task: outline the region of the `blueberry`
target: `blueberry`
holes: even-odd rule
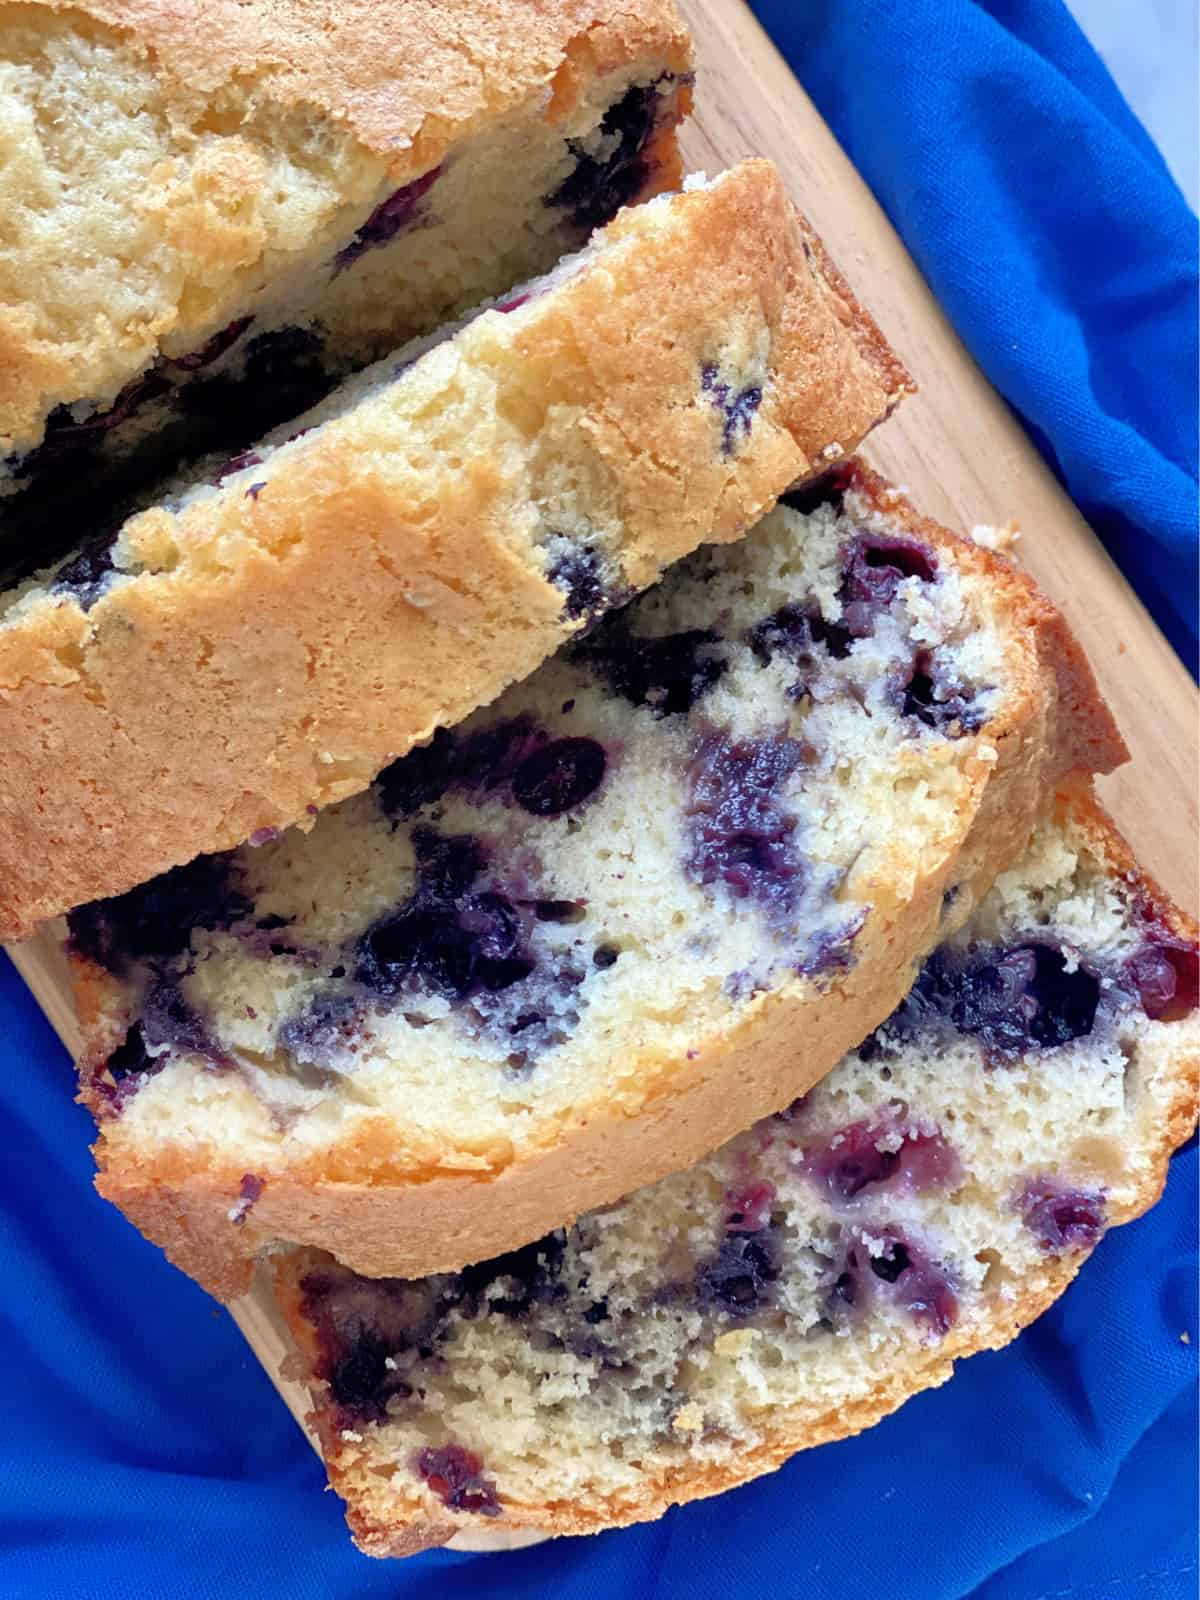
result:
[[[447,729],[439,728],[429,743],[413,750],[384,769],[375,780],[375,790],[380,806],[387,815],[403,817],[442,798],[453,780],[455,768],[456,739]]]
[[[698,1265],[695,1280],[695,1293],[701,1306],[719,1311],[733,1317],[747,1317],[765,1308],[774,1300],[775,1284],[781,1273],[782,1253],[777,1230],[771,1225],[755,1231],[727,1231],[721,1241],[715,1257]]]
[[[1125,977],[1135,992],[1146,1015],[1153,1020],[1179,1020],[1197,1007],[1200,984],[1200,963],[1196,945],[1169,933],[1164,929],[1153,929],[1150,937],[1125,963]]]
[[[927,1133],[904,1130],[901,1136],[894,1117],[885,1115],[874,1121],[859,1121],[844,1128],[826,1142],[805,1149],[802,1161],[803,1170],[822,1185],[836,1204],[847,1204],[868,1189],[904,1187],[914,1192],[957,1183],[961,1172],[958,1156],[939,1132]]]
[[[151,1046],[169,1046],[175,1050],[210,1056],[215,1060],[223,1059],[203,1019],[187,999],[175,977],[159,977],[150,985],[142,999],[139,1013],[141,1030],[146,1043]]]
[[[872,534],[858,534],[848,547],[843,559],[843,574],[838,596],[843,608],[842,624],[853,638],[866,638],[873,632],[878,614],[892,603],[901,583],[910,577],[931,583],[937,576],[937,559],[929,548],[913,541]]]
[[[1101,991],[1099,978],[1086,963],[1071,961],[1056,944],[1047,940],[1017,946],[971,950],[963,956],[940,950],[929,957],[907,999],[875,1036],[875,1045],[886,1048],[889,1037],[908,1038],[925,1026],[949,1023],[960,1032],[978,1039],[989,1056],[997,1060],[1010,1059],[1030,1051],[1052,1049],[1089,1034],[1095,1025]]]
[[[648,181],[651,169],[646,151],[655,127],[659,97],[654,85],[632,86],[620,100],[608,109],[602,118],[597,153],[590,153],[582,141],[570,141],[576,165],[564,181],[547,199],[547,204],[566,210],[577,227],[589,231],[610,221],[623,206],[634,200]]]
[[[929,651],[920,651],[915,656],[911,673],[901,692],[899,705],[903,716],[911,718],[936,731],[957,736],[978,730],[986,718],[974,695],[942,670]]]
[[[1071,969],[1062,951],[1044,943],[997,952],[993,958],[980,960],[962,974],[950,1017],[961,1032],[978,1037],[987,1047],[1002,1054],[1017,1054],[1031,1046],[1049,1050],[1091,1033],[1100,996],[1100,982],[1083,964]]]
[[[815,651],[822,649],[835,659],[844,659],[854,644],[854,635],[840,623],[827,621],[817,607],[804,607],[791,603],[757,623],[747,632],[746,639],[754,655],[765,665],[779,654],[810,672],[820,669],[821,661]]]
[[[458,1275],[461,1294],[469,1296],[479,1311],[515,1318],[523,1317],[533,1305],[564,1298],[567,1290],[560,1280],[566,1251],[566,1234],[559,1229],[534,1242],[479,1264],[467,1267]]]
[[[413,836],[418,868],[418,884],[412,896],[400,909],[381,918],[359,939],[355,980],[385,998],[404,992],[430,993],[461,1002],[482,990],[493,994],[523,980],[534,971],[535,959],[523,948],[520,914],[511,899],[495,891],[469,892],[486,864],[481,843],[471,835],[443,837],[428,829],[417,829]]]
[[[72,946],[84,956],[120,975],[131,960],[171,958],[187,950],[194,928],[213,930],[227,927],[250,913],[250,901],[231,885],[231,856],[223,854],[198,857],[122,895],[90,903],[71,912],[68,921]]]
[[[701,390],[722,414],[722,453],[727,456],[733,454],[738,444],[748,436],[752,427],[754,415],[762,401],[762,390],[756,384],[737,390],[720,379],[718,368],[713,364],[705,364],[701,370]]]
[[[622,585],[613,586],[606,582],[599,553],[594,547],[586,546],[570,550],[554,561],[547,571],[548,580],[565,593],[564,616],[568,621],[581,621],[592,627],[607,612],[629,598],[629,590]]]
[[[436,1448],[427,1447],[419,1451],[414,1459],[415,1471],[449,1509],[489,1516],[499,1515],[500,1507],[494,1482],[482,1476],[482,1462],[476,1454],[453,1442]]]
[[[809,515],[823,505],[830,505],[839,515],[842,510],[844,496],[852,481],[852,470],[843,465],[830,469],[813,480],[793,488],[781,496],[779,503],[803,515]]]
[[[686,714],[717,683],[727,670],[727,659],[714,652],[721,639],[715,631],[695,629],[662,636],[641,637],[630,633],[623,624],[613,623],[600,630],[576,649],[576,657],[602,678],[610,690],[632,704],[649,706],[657,715]]]
[[[308,1273],[300,1283],[302,1312],[312,1325],[319,1354],[314,1366],[316,1376],[327,1382],[344,1427],[384,1421],[391,1401],[410,1397],[410,1369],[434,1350],[443,1333],[455,1296],[440,1293],[447,1280],[362,1279],[331,1261],[328,1268]]]
[[[596,740],[584,737],[569,737],[553,741],[524,759],[512,778],[512,796],[523,809],[538,817],[554,817],[579,806],[593,794],[602,782],[607,767],[604,748]]]
[[[1070,1188],[1049,1176],[1031,1180],[1020,1198],[1019,1205],[1026,1226],[1035,1236],[1044,1250],[1054,1251],[1092,1247],[1103,1232],[1106,1224],[1104,1197],[1101,1193]]]
[[[847,1245],[835,1269],[827,1293],[828,1313],[835,1323],[864,1315],[877,1293],[906,1313],[920,1326],[938,1337],[944,1336],[958,1319],[958,1300],[947,1273],[916,1244],[890,1228],[881,1232],[872,1226],[871,1236],[881,1247],[874,1251],[857,1235]]]
[[[388,996],[398,994],[410,979],[420,989],[457,1001],[468,996],[476,979],[476,954],[472,937],[459,927],[455,908],[413,904],[376,924],[361,940],[356,979],[379,995]]]
[[[105,1069],[118,1084],[128,1076],[143,1073],[154,1064],[154,1057],[147,1051],[144,1031],[136,1024],[128,1030],[121,1044],[114,1050],[105,1063]]]
[[[531,718],[525,716],[508,720],[476,731],[461,740],[455,763],[455,781],[467,789],[491,793],[510,785],[516,772],[526,758],[548,742],[548,735],[534,724]]]
[[[77,555],[54,574],[50,586],[53,591],[71,594],[83,611],[87,612],[99,599],[114,568],[114,550],[120,526],[101,533],[84,545]]]

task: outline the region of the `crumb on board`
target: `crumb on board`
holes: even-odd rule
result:
[[[996,526],[985,524],[976,525],[970,531],[970,537],[974,543],[983,548],[996,552],[1010,551],[1021,537],[1021,531],[1016,521],[1011,519],[1004,524]]]

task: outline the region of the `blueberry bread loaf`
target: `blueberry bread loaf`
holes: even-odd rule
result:
[[[57,529],[95,518],[99,504],[174,455],[236,449],[315,403],[341,375],[550,265],[622,206],[678,182],[674,127],[686,107],[691,47],[669,0],[629,7],[602,0],[537,5],[491,0],[207,0],[203,8],[145,0],[35,1],[5,10],[0,26],[0,193],[6,224],[0,267],[0,564],[20,556],[45,566]]]
[[[295,830],[195,862],[69,918],[85,1043],[81,1092],[99,1120],[99,1188],[178,1263],[222,1297],[244,1288],[256,1252],[277,1240],[317,1245],[371,1276],[453,1269],[520,1244],[691,1162],[805,1090],[900,1002],[925,951],[965,917],[979,888],[1022,851],[1052,781],[1069,768],[1107,768],[1121,752],[1085,665],[1041,594],[1002,560],[921,519],[880,480],[853,465],[769,517],[741,544],[704,549],[490,707],[384,770],[370,790],[324,813],[309,834]]]
[[[919,1391],[946,1381],[956,1358],[1007,1343],[1064,1290],[1107,1227],[1137,1217],[1160,1195],[1170,1153],[1193,1127],[1199,1050],[1196,929],[1144,880],[1107,821],[1087,799],[1062,800],[1018,866],[1003,875],[964,928],[928,959],[908,1000],[806,1098],[741,1135],[703,1163],[498,1259],[426,1280],[363,1280],[318,1251],[289,1252],[274,1263],[277,1294],[296,1338],[295,1375],[310,1383],[321,1446],[359,1546],[370,1555],[407,1555],[472,1526],[574,1534],[655,1517],[672,1504],[712,1494],[771,1470],[797,1450],[863,1430]]]
[[[0,936],[12,937],[70,906],[125,889],[174,864],[295,822],[364,787],[389,760],[486,702],[701,541],[739,538],[791,483],[853,446],[911,385],[795,213],[771,164],[752,161],[713,181],[627,211],[582,251],[425,348],[419,344],[347,381],[328,401],[201,479],[179,480],[168,498],[0,599]]]

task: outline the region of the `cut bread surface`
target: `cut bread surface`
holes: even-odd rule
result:
[[[849,449],[912,385],[794,211],[773,166],[752,161],[710,182],[627,211],[578,256],[457,328],[366,371],[318,408],[204,478],[181,476],[164,500],[57,568],[9,591],[0,625],[0,934],[16,937],[69,906],[122,890],[198,853],[235,845],[264,829],[310,822],[316,809],[364,788],[387,762],[528,674],[561,643],[703,541],[738,538],[789,484]]]
[[[958,1357],[1005,1344],[1065,1288],[1107,1227],[1140,1215],[1160,1194],[1169,1156],[1194,1126],[1200,1031],[1196,1012],[1197,930],[1148,883],[1090,796],[1063,793],[1020,863],[1001,876],[965,926],[928,960],[907,1002],[804,1099],[735,1139],[704,1162],[502,1258],[428,1280],[363,1280],[320,1252],[302,1250],[274,1258],[275,1288],[297,1344],[289,1372],[309,1383],[324,1457],[360,1548],[374,1555],[407,1555],[471,1526],[574,1534],[656,1517],[672,1504],[715,1493],[774,1468],[797,1450],[862,1430],[921,1390],[947,1380]]]
[[[1050,786],[1064,771],[1111,766],[1121,749],[1082,660],[1037,589],[1002,561],[919,517],[882,481],[853,464],[773,513],[739,546],[708,547],[487,709],[386,769],[369,791],[324,814],[311,831],[260,837],[235,853],[203,859],[70,919],[84,1028],[83,1095],[100,1120],[99,1187],[178,1262],[220,1295],[243,1288],[256,1252],[277,1239],[321,1245],[368,1274],[442,1270],[510,1248],[691,1161],[808,1088],[902,999],[921,956],[967,916],[978,893],[1022,850]]]
[[[200,10],[93,0],[93,4],[11,6],[0,23],[0,123],[6,232],[0,251],[0,342],[7,379],[0,405],[0,563],[52,554],[57,528],[96,523],[103,508],[176,456],[242,448],[275,423],[304,411],[340,377],[471,305],[543,270],[626,204],[675,185],[680,174],[673,130],[687,104],[691,49],[675,10],[662,0],[631,14],[603,0],[550,7],[464,3],[411,6],[391,0],[218,0]]]

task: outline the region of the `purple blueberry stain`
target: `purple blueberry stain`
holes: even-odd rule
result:
[[[539,1239],[481,1263],[465,1267],[456,1277],[454,1292],[457,1301],[466,1302],[467,1315],[495,1314],[518,1319],[525,1317],[531,1308],[564,1300],[568,1291],[562,1279],[566,1250],[566,1234],[561,1230],[556,1230]]]
[[[1050,1175],[1031,1179],[1018,1197],[1017,1204],[1025,1225],[1034,1236],[1043,1250],[1058,1253],[1068,1250],[1091,1249],[1106,1228],[1105,1197],[1101,1191],[1071,1188]]]
[[[373,924],[356,943],[354,982],[380,1000],[417,1000],[434,995],[466,1011],[468,1019],[503,1048],[510,1069],[523,1072],[543,1052],[563,1042],[578,1021],[584,970],[569,954],[536,951],[533,942],[537,902],[519,899],[481,881],[488,871],[487,850],[474,836],[443,837],[430,829],[413,829],[419,879],[411,899]],[[318,1037],[309,1047],[315,1053],[321,1041]]]
[[[416,1473],[449,1509],[491,1517],[499,1515],[501,1509],[494,1481],[483,1476],[483,1463],[477,1454],[454,1442],[437,1447],[426,1447],[415,1454],[413,1464]]]
[[[120,392],[110,406],[82,420],[77,420],[69,406],[59,404],[48,416],[42,442],[22,458],[19,471],[22,476],[31,475],[58,461],[61,457],[89,450],[103,442],[104,436],[132,417],[147,404],[167,394],[173,386],[169,376],[152,368],[130,381]]]
[[[224,1064],[226,1058],[213,1038],[205,1020],[184,994],[178,977],[173,974],[154,977],[143,995],[139,1007],[139,1022],[145,1044],[152,1049],[156,1047],[205,1056],[217,1064]]]
[[[103,1063],[89,1074],[91,1087],[102,1099],[112,1113],[119,1114],[130,1097],[138,1091],[145,1079],[161,1068],[162,1061],[151,1054],[147,1048],[145,1036],[140,1024],[134,1023],[126,1032],[122,1041]]]
[[[333,993],[318,993],[299,1011],[286,1018],[279,1028],[278,1044],[300,1066],[323,1071],[353,1052],[360,1038],[363,1018],[358,1001],[352,995]]]
[[[350,241],[334,258],[335,275],[346,269],[369,251],[389,243],[401,232],[417,220],[419,203],[440,176],[441,167],[436,168],[391,193],[375,208]]]
[[[722,380],[717,364],[707,363],[701,369],[701,390],[722,415],[722,455],[731,456],[750,434],[754,418],[762,399],[762,388],[755,384],[738,389]]]
[[[590,231],[610,221],[622,207],[635,200],[652,175],[648,150],[657,123],[660,97],[655,84],[632,86],[617,103],[607,109],[601,121],[598,141],[569,141],[575,165],[561,185],[547,197],[547,204],[566,211],[577,228]]]
[[[77,952],[118,975],[123,975],[131,962],[139,960],[164,961],[188,950],[193,929],[222,930],[250,914],[251,904],[235,884],[229,855],[201,856],[173,869],[122,895],[92,902],[69,913],[68,924],[71,942]]]
[[[714,1256],[697,1265],[694,1283],[695,1298],[701,1307],[738,1320],[752,1316],[770,1307],[775,1299],[777,1282],[782,1272],[782,1249],[779,1230],[771,1223],[750,1231],[735,1221],[728,1223]]]
[[[765,1229],[770,1223],[772,1209],[778,1196],[775,1186],[767,1180],[755,1179],[727,1192],[725,1199],[726,1213],[725,1223],[726,1231],[732,1233],[757,1233]]]
[[[421,1363],[439,1360],[439,1349],[455,1316],[469,1320],[493,1316],[522,1321],[535,1309],[558,1304],[568,1295],[562,1274],[567,1241],[561,1230],[499,1257],[467,1267],[460,1273],[436,1275],[420,1280],[360,1278],[335,1263],[306,1275],[300,1285],[302,1311],[314,1330],[318,1351],[314,1374],[327,1383],[342,1427],[385,1421],[390,1409],[411,1397]]]
[[[853,913],[841,925],[817,930],[808,939],[804,950],[795,963],[794,969],[798,975],[811,978],[819,978],[833,972],[849,970],[856,958],[855,942],[865,923],[868,913],[865,907]]]
[[[696,741],[688,768],[685,807],[690,848],[684,862],[687,875],[703,886],[721,885],[736,898],[753,900],[772,923],[781,924],[792,910],[805,880],[805,860],[795,841],[796,818],[782,806],[779,791],[806,760],[805,746],[783,735],[767,739],[736,739],[726,731],[712,730]]]
[[[930,548],[916,541],[875,534],[860,533],[849,543],[843,558],[842,581],[837,594],[842,606],[841,624],[853,638],[867,638],[873,633],[879,614],[892,604],[902,583],[911,578],[926,583],[935,581],[938,573],[936,556]]]
[[[720,652],[721,637],[712,629],[692,629],[661,636],[640,636],[631,632],[622,619],[612,621],[575,648],[575,658],[592,670],[612,693],[637,706],[646,706],[659,716],[686,714],[717,684],[728,669],[728,661]]]
[[[239,453],[225,461],[218,470],[213,480],[215,484],[220,485],[228,478],[244,470],[262,463],[263,457],[257,450],[249,449]]]

